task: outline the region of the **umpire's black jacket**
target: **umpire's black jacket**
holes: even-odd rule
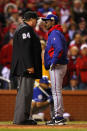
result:
[[[42,68],[41,51],[41,46],[40,41],[38,37],[33,30],[33,28],[31,27],[26,23],[22,24],[21,24],[15,32],[13,42],[13,53],[12,60],[11,73],[11,77],[18,76],[26,76],[36,78],[34,79],[41,78],[42,74]],[[34,69],[35,73],[31,75],[27,71],[28,68],[32,68],[30,67],[34,67]]]

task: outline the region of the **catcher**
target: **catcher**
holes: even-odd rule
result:
[[[54,114],[53,111],[53,101],[50,85],[50,83],[47,77],[42,77],[39,82],[38,86],[36,86],[33,90],[32,106],[32,114],[34,114],[42,112],[44,110],[50,105],[50,114],[53,119]]]

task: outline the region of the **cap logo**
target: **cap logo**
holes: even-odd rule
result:
[[[54,17],[51,17],[51,20],[54,20]]]

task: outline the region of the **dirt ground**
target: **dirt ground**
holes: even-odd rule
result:
[[[7,128],[11,129],[9,128],[13,129],[11,128],[21,129],[25,129],[38,128],[44,128],[42,129],[47,128],[81,128],[79,129],[83,128],[87,128],[87,124],[69,124],[68,126],[68,124],[61,126],[58,125],[54,126],[49,126],[41,124],[35,126],[31,125],[33,126],[29,125],[17,125],[9,124],[11,125],[6,124],[4,125],[0,125],[0,128]]]

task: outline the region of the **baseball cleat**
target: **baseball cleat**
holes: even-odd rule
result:
[[[49,126],[54,125],[55,125],[55,119],[51,119],[53,120],[46,122],[46,125],[51,125]]]
[[[55,120],[55,125],[65,125],[66,119],[65,119],[62,117],[56,117]]]

